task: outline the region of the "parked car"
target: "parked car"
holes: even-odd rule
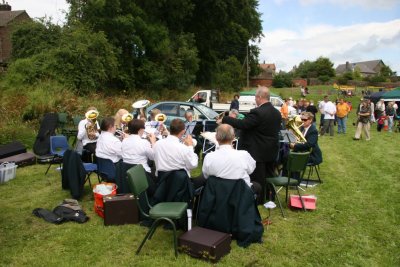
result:
[[[154,109],[158,109],[167,116],[166,125],[169,126],[171,121],[176,118],[181,118],[179,119],[185,120],[184,114],[188,110],[192,111],[194,116],[194,120],[198,121],[209,120],[214,120],[219,114],[210,108],[202,104],[191,102],[167,101],[157,103],[153,104],[147,107],[146,111],[149,118],[150,112]]]

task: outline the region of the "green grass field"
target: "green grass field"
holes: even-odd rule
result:
[[[344,135],[326,136],[320,137],[319,143],[323,153],[324,161],[321,167],[322,184],[315,187],[306,189],[306,194],[314,194],[318,197],[316,210],[311,212],[293,211],[286,208],[287,219],[282,219],[278,207],[272,211],[272,224],[265,228],[263,244],[254,244],[245,249],[239,247],[233,240],[231,253],[220,260],[218,266],[400,266],[400,245],[399,156],[400,133],[376,132],[375,125],[371,127],[372,141],[352,141],[355,127],[351,125],[355,114],[351,114],[348,124],[348,133]],[[17,177],[9,182],[0,186],[0,266],[207,266],[209,263],[181,254],[175,260],[172,241],[172,232],[159,228],[151,241],[146,243],[139,255],[134,254],[148,228],[137,225],[111,226],[105,227],[101,218],[93,212],[93,195],[88,185],[85,186],[85,196],[80,202],[90,218],[86,224],[79,224],[71,222],[59,225],[52,225],[32,215],[32,210],[39,207],[53,210],[64,198],[70,197],[69,192],[61,190],[61,174],[52,167],[47,176],[43,175],[48,165],[34,165],[17,169]],[[311,98],[315,100],[322,99],[323,93],[311,90]],[[291,95],[298,97],[291,89],[283,89],[279,92],[285,97]],[[268,214],[264,207],[258,207],[264,219]],[[92,175],[92,183],[96,180]]]

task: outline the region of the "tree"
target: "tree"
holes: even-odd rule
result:
[[[394,76],[394,73],[389,66],[383,65],[380,70],[380,71],[379,75],[385,78],[391,77]]]
[[[272,85],[277,88],[290,87],[292,86],[292,78],[291,74],[281,71],[279,73],[275,75],[273,79],[273,83]]]
[[[214,87],[229,91],[238,90],[242,87],[243,83],[244,77],[241,64],[236,57],[232,56],[226,60],[217,62],[216,71],[212,85]]]

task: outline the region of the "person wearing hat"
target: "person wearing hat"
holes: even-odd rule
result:
[[[357,114],[358,116],[357,128],[353,140],[360,140],[361,134],[363,130],[365,136],[365,140],[368,141],[370,140],[370,116],[371,112],[370,107],[367,100],[365,98],[362,102]]]
[[[89,107],[85,115],[85,119],[81,120],[78,125],[78,131],[77,138],[79,142],[82,146],[84,150],[82,152],[82,158],[84,162],[91,162],[93,161],[92,157],[95,153],[96,148],[96,144],[99,133],[98,129],[100,129],[99,125],[97,121],[97,118],[99,114],[98,110],[94,107]]]

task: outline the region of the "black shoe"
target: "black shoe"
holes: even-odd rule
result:
[[[353,137],[353,140],[358,141],[361,139]]]

